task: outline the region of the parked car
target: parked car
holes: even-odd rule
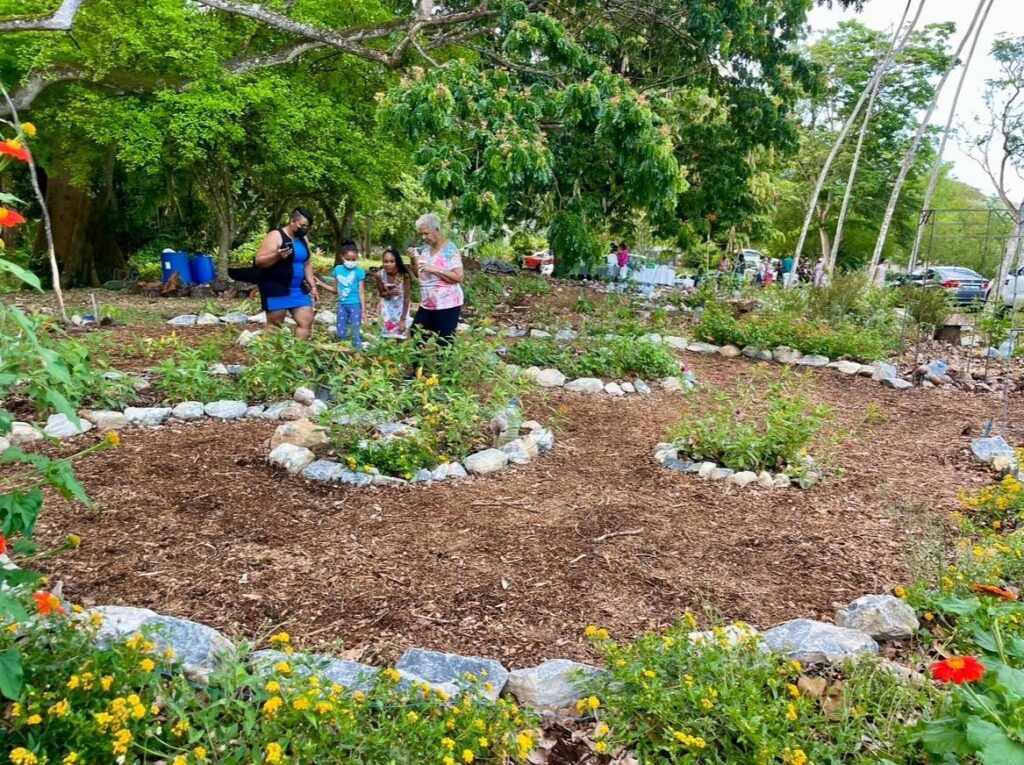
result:
[[[552,276],[554,269],[554,258],[548,249],[532,253],[523,258],[523,269],[537,271],[543,275],[548,276]]]
[[[1024,266],[1022,268],[1010,271],[1010,275],[1006,279],[1003,284],[1002,297],[1002,301],[1005,306],[1016,308],[1024,307]]]
[[[986,300],[989,288],[989,280],[971,269],[959,267],[936,266],[917,271],[905,277],[904,283],[910,285],[945,289],[955,304],[962,306],[981,303]]]

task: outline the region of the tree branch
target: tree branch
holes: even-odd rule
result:
[[[50,17],[0,21],[0,32],[33,31],[70,31],[75,15],[84,0],[64,0],[58,8]]]
[[[306,53],[313,50],[328,47],[326,43],[318,42],[304,41],[277,50],[277,51],[232,59],[223,65],[231,74],[240,74],[266,67],[291,63]]]

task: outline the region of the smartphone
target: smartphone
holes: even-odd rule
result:
[[[293,242],[283,242],[279,249],[285,252],[290,252],[293,248]]]

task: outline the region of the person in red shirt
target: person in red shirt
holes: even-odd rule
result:
[[[620,283],[620,291],[625,289],[629,273],[629,263],[630,253],[625,243],[620,244],[616,255],[618,267],[618,280]]]

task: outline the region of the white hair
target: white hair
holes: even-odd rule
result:
[[[428,213],[420,216],[416,221],[415,225],[418,230],[422,226],[426,226],[431,231],[440,232],[441,228],[441,222],[439,217],[433,213]]]

